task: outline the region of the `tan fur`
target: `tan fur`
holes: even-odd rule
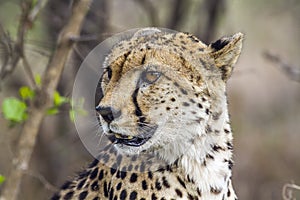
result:
[[[107,68],[102,81],[103,97],[99,103],[99,117],[105,134],[114,138],[114,143],[109,143],[97,160],[80,175],[72,181],[64,185],[59,193],[52,199],[61,199],[65,198],[74,199],[113,199],[156,199],[231,200],[236,199],[231,183],[232,153],[232,137],[225,93],[225,85],[232,72],[235,63],[241,51],[243,35],[239,32],[231,37],[223,38],[207,46],[200,41],[193,35],[185,33],[165,33],[155,28],[147,28],[139,31],[130,39],[122,41],[114,46],[103,65]],[[127,145],[119,141],[129,141],[133,138],[148,137],[146,142],[138,146]],[[149,72],[153,73],[146,76],[142,75]]]

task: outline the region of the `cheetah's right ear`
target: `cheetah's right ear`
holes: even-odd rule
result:
[[[242,41],[244,37],[245,36],[241,33],[237,33],[230,37],[224,37],[209,45],[208,47],[209,53],[213,58],[215,61],[215,65],[221,70],[222,74],[222,80],[227,81],[231,75],[233,70],[233,67],[237,60],[241,52],[242,45]]]

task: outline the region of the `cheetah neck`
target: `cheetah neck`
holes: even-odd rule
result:
[[[232,134],[229,119],[226,97],[223,97],[211,110],[211,115],[205,128],[205,133],[199,133],[192,144],[179,160],[179,165],[182,169],[187,179],[192,179],[202,194],[202,199],[207,199],[211,200],[218,199],[234,199],[235,195],[231,185],[232,149]],[[228,190],[230,194],[228,197]]]

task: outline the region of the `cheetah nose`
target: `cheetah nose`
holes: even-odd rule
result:
[[[114,119],[118,118],[121,114],[121,111],[117,111],[115,110],[111,107],[103,107],[98,105],[97,107],[96,105],[96,110],[102,117],[107,123],[111,123]]]

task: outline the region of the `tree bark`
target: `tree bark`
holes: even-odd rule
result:
[[[66,62],[72,50],[74,44],[70,38],[79,35],[80,31],[81,25],[88,10],[91,0],[77,0],[74,4],[70,18],[58,37],[56,49],[51,58],[43,75],[41,89],[37,91],[37,93],[34,102],[30,105],[28,118],[24,124],[20,136],[16,152],[16,157],[13,159],[11,171],[4,186],[3,193],[0,200],[16,200],[20,189],[20,185],[24,171],[28,169],[30,158],[34,148],[39,130],[41,124],[45,115],[45,111],[52,105],[52,98],[54,91],[55,91]]]

